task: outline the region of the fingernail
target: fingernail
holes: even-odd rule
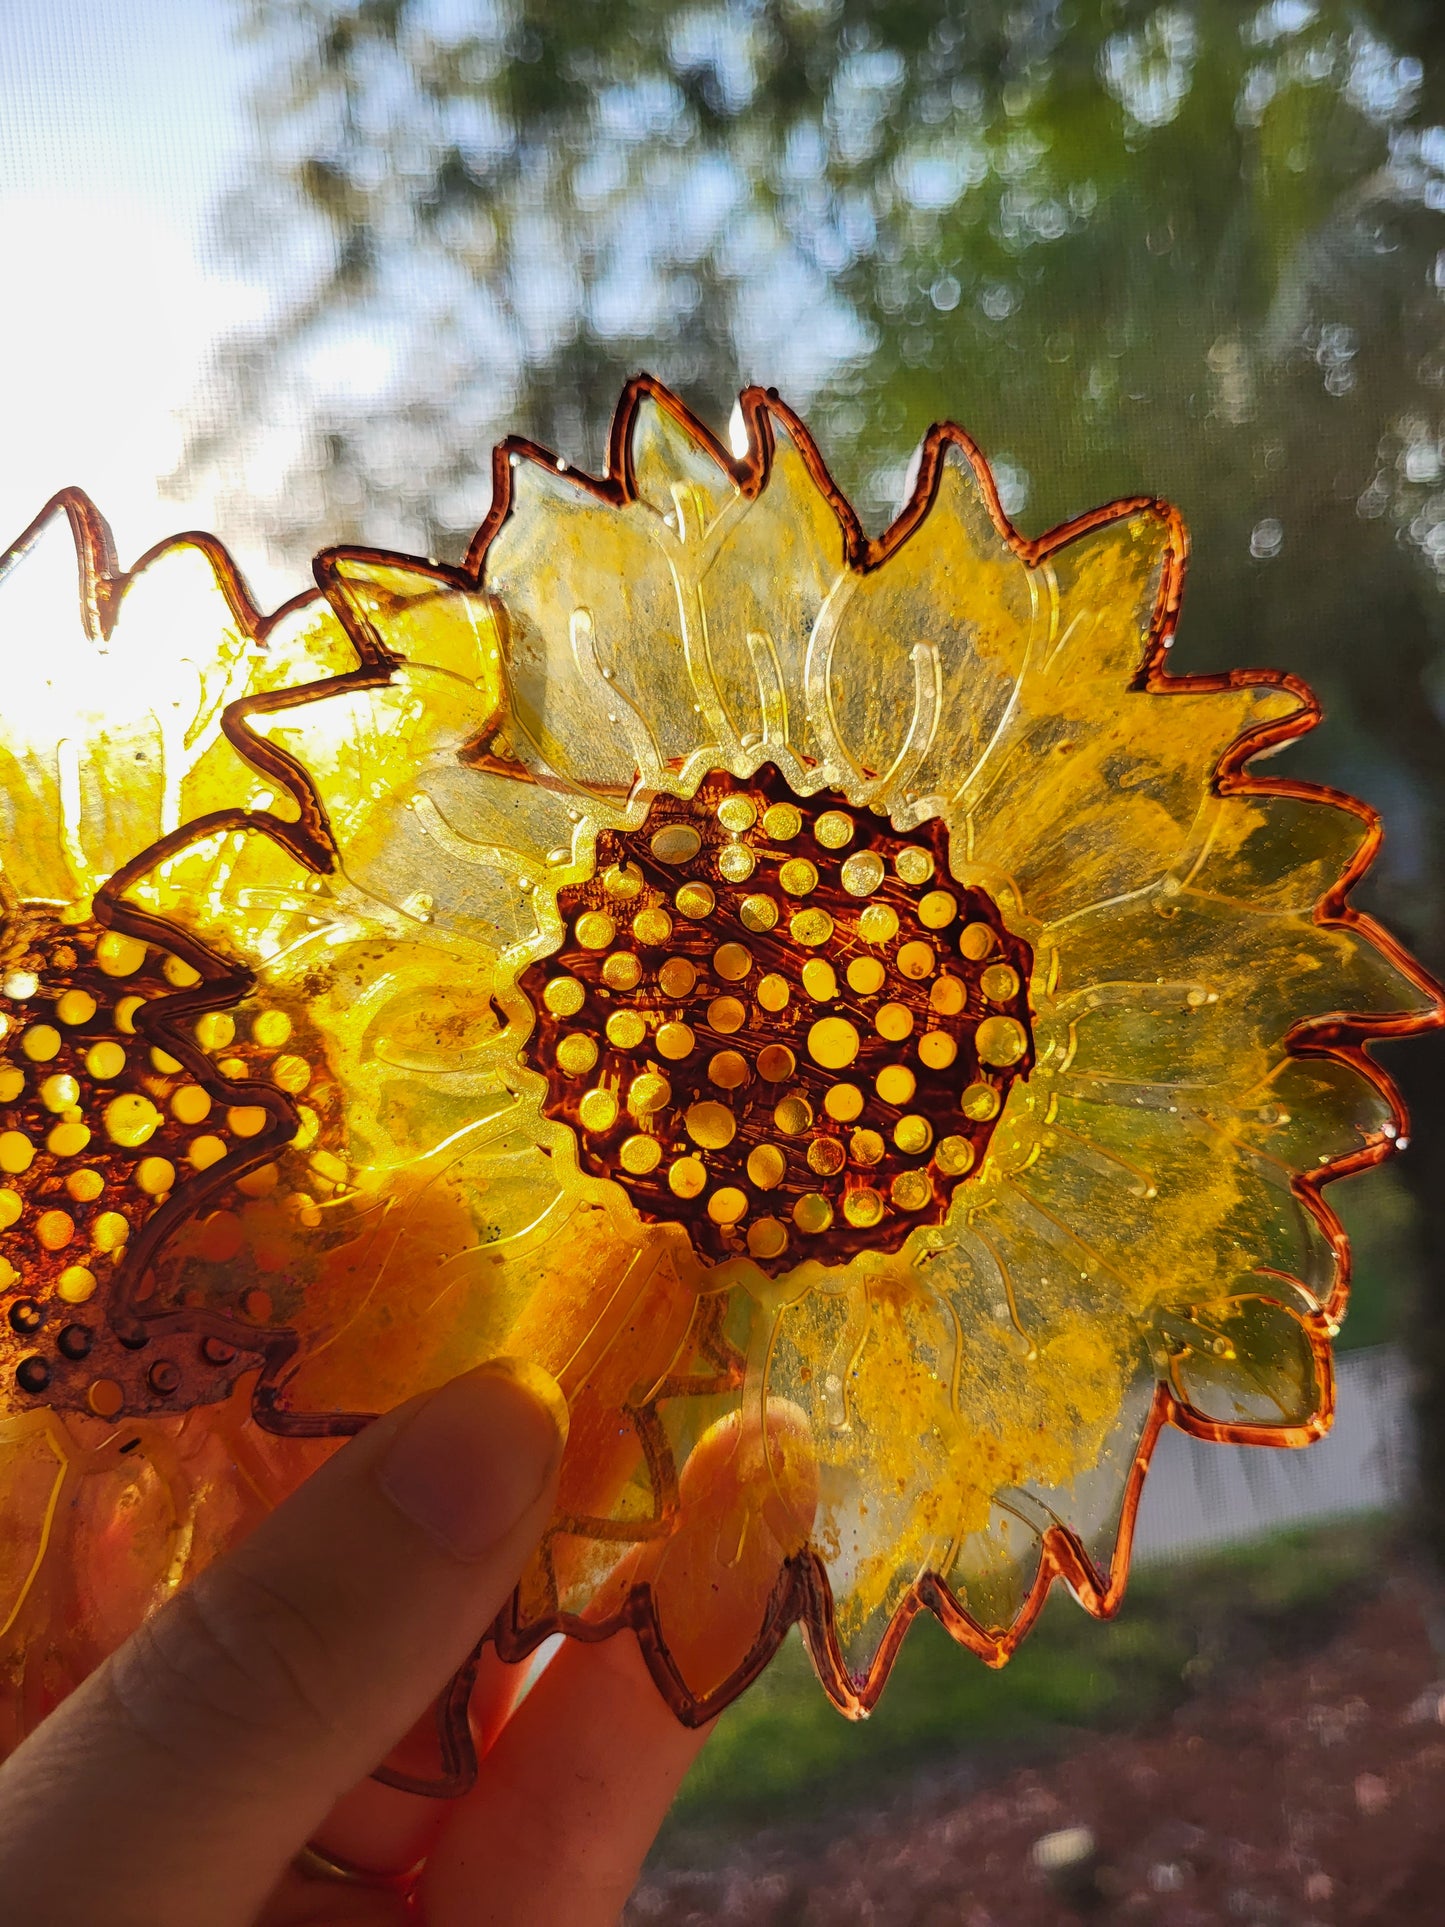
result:
[[[393,1503],[436,1542],[463,1560],[477,1559],[505,1538],[536,1502],[558,1463],[566,1435],[566,1404],[559,1389],[544,1371],[520,1361],[500,1358],[463,1375],[429,1397],[392,1442],[377,1468],[381,1486]]]

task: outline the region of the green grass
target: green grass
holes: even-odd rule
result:
[[[1379,1583],[1393,1522],[1371,1520],[1277,1535],[1246,1548],[1136,1573],[1118,1618],[1104,1625],[1091,1620],[1057,1588],[1034,1631],[1009,1666],[995,1673],[952,1643],[929,1615],[914,1622],[877,1712],[866,1723],[847,1723],[825,1701],[795,1634],[762,1679],[727,1712],[680,1792],[659,1844],[658,1857],[698,1859],[710,1836],[718,1844],[756,1824],[814,1820],[844,1804],[870,1797],[921,1764],[983,1751],[997,1761],[1046,1752],[1080,1729],[1101,1729],[1155,1718],[1213,1679],[1327,1636],[1347,1609]]]

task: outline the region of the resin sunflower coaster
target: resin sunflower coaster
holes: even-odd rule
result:
[[[1380,840],[1365,806],[1249,767],[1318,720],[1308,692],[1281,675],[1167,676],[1186,548],[1178,516],[1147,498],[1116,503],[1031,543],[1008,527],[983,459],[955,428],[929,434],[908,509],[868,542],[799,422],[772,394],[745,393],[733,457],[665,391],[643,379],[625,392],[602,482],[522,442],[498,451],[494,508],[461,569],[358,549],[318,557],[318,591],[262,621],[218,548],[187,538],[118,577],[95,512],[74,498],[88,634],[67,642],[73,674],[12,617],[41,525],[7,558],[0,612],[8,663],[0,1212],[6,1305],[0,1599],[12,1740],[150,1608],[372,1414],[499,1352],[536,1360],[562,1384],[572,1415],[558,1514],[493,1639],[514,1660],[556,1631],[592,1639],[631,1625],[679,1718],[708,1719],[756,1676],[796,1620],[833,1702],[866,1713],[920,1606],[990,1664],[1008,1658],[1058,1576],[1096,1616],[1118,1606],[1142,1476],[1162,1425],[1219,1441],[1301,1446],[1327,1428],[1348,1248],[1322,1187],[1396,1147],[1404,1114],[1363,1044],[1439,1022],[1440,991],[1347,897]],[[435,1767],[391,1778],[455,1790],[471,1770],[463,1679],[441,1708]],[[184,572],[195,607],[156,600]]]

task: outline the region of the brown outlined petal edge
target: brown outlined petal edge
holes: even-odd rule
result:
[[[769,392],[746,392],[735,459],[669,393],[644,378],[625,391],[600,482],[519,441],[497,451],[494,508],[460,570],[359,549],[318,557],[320,599],[294,604],[296,682],[248,689],[224,710],[224,735],[271,791],[178,822],[97,891],[97,922],[189,964],[201,981],[147,1005],[136,1025],[218,1105],[228,1078],[266,1086],[266,1125],[193,1180],[185,1215],[138,1239],[118,1270],[117,1303],[260,1358],[248,1431],[278,1441],[338,1438],[390,1403],[500,1349],[535,1357],[564,1384],[573,1418],[559,1517],[493,1638],[514,1659],[554,1632],[598,1639],[629,1623],[679,1718],[707,1720],[754,1678],[797,1620],[829,1697],[855,1717],[875,1704],[908,1621],[923,1606],[990,1664],[1006,1660],[1059,1576],[1096,1616],[1117,1608],[1144,1468],[1165,1423],[1216,1441],[1300,1446],[1327,1428],[1333,1402],[1329,1342],[1347,1297],[1348,1247],[1323,1187],[1390,1154],[1405,1118],[1366,1044],[1439,1022],[1441,992],[1347,897],[1380,842],[1374,813],[1336,792],[1253,774],[1250,760],[1312,728],[1319,710],[1297,681],[1265,672],[1167,676],[1187,545],[1177,514],[1147,497],[1116,503],[1028,543],[1007,525],[983,457],[950,425],[930,431],[909,507],[869,543],[798,420]],[[440,1712],[440,1784],[462,1785],[471,1766],[462,1679]],[[250,1056],[196,1050],[196,1026],[221,1013]]]

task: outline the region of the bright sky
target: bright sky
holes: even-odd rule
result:
[[[0,11],[0,354],[6,400],[0,415],[0,547],[20,531],[55,489],[70,482],[86,488],[115,527],[122,561],[197,518],[194,509],[161,499],[157,483],[180,452],[178,420],[218,331],[261,306],[263,294],[234,277],[210,239],[209,213],[247,141],[248,57],[232,42],[229,0],[3,0]]]

